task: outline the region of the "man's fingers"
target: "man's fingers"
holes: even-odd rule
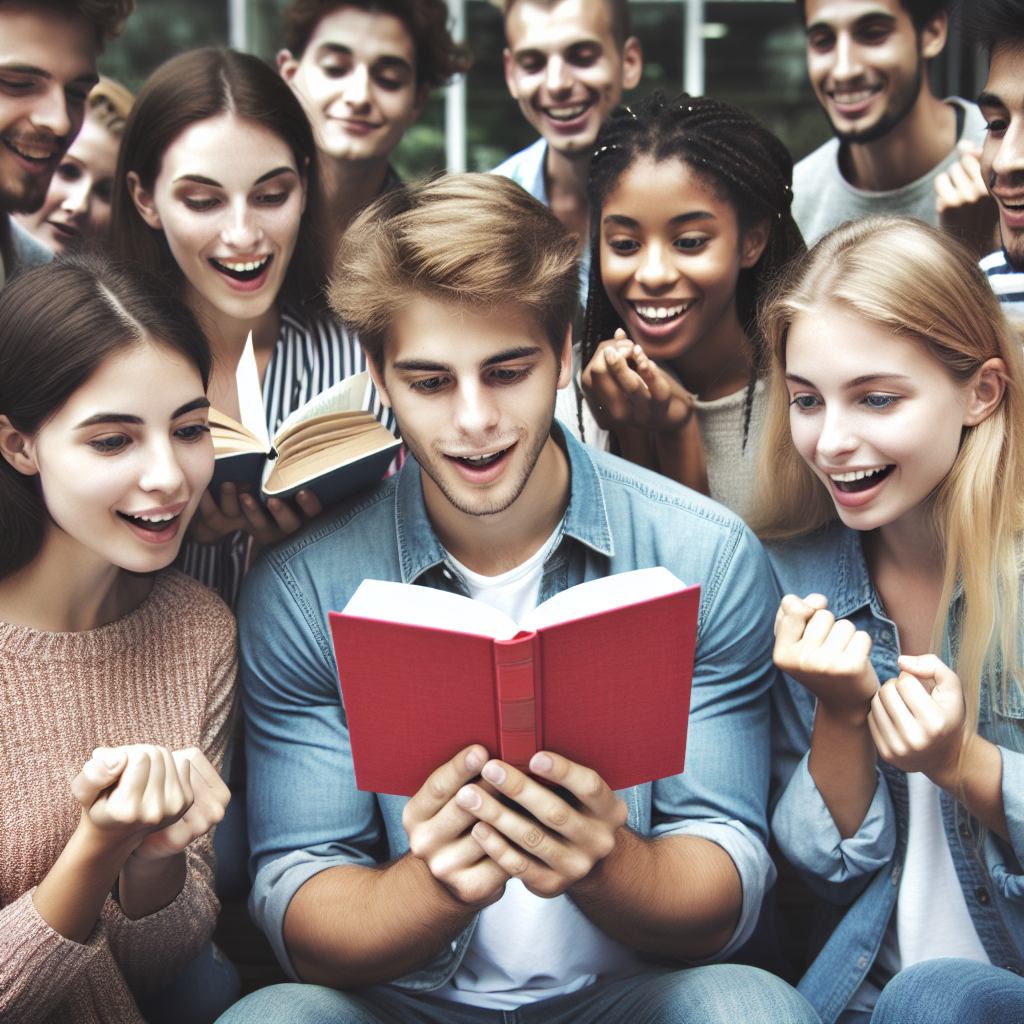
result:
[[[530,770],[539,776],[566,789],[594,814],[603,818],[616,817],[625,805],[597,772],[557,754],[547,751],[540,751],[531,757]],[[545,820],[549,820],[545,806],[552,807],[552,798],[559,799],[544,787],[523,776],[524,780],[534,786],[544,803],[538,807]]]
[[[429,820],[442,809],[463,785],[478,775],[489,755],[485,747],[474,743],[460,752],[430,775],[422,787],[407,803],[403,816],[408,830],[411,826]]]
[[[551,898],[562,893],[570,879],[543,863],[539,862],[514,843],[509,841],[503,833],[490,824],[480,821],[474,826],[471,835],[483,852],[509,876],[519,878],[530,891],[545,898]]]
[[[219,509],[222,516],[232,520],[237,520],[242,517],[242,511],[239,502],[238,488],[234,482],[225,482],[221,484]]]
[[[302,519],[288,503],[276,498],[270,498],[267,502],[267,508],[280,531],[287,535],[294,533],[302,526]]]
[[[974,157],[966,156],[961,163],[954,165],[948,173],[950,182],[959,195],[968,203],[972,203],[988,194],[983,182],[980,177],[980,165]],[[966,165],[967,160],[974,166]]]
[[[296,493],[295,500],[306,516],[310,518],[317,516],[323,511],[324,507],[320,500],[313,491],[306,489],[302,489]]]

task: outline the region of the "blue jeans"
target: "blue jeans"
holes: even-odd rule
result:
[[[229,959],[210,942],[198,956],[164,989],[138,1000],[139,1009],[149,1024],[212,1024],[240,995],[241,983],[237,971]]]
[[[284,984],[257,991],[232,1007],[219,1019],[218,1024],[437,1024],[726,1024],[820,1024],[816,1012],[793,988],[767,972],[739,965],[722,964],[594,984],[581,991],[526,1005],[514,1011],[482,1009],[426,995],[415,995],[386,985],[350,993],[314,985]]]
[[[992,965],[961,959],[935,959],[919,963],[899,972],[883,989],[871,1018],[871,1024],[1018,1024],[1024,1020],[1024,978]]]

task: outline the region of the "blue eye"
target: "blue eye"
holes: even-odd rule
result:
[[[131,443],[131,439],[123,435],[117,435],[104,438],[92,440],[88,442],[94,449],[102,454],[116,453]]]
[[[791,406],[796,406],[798,409],[806,411],[814,409],[821,404],[819,399],[815,396],[805,394],[794,397],[790,403]]]
[[[887,408],[898,400],[897,396],[876,394],[865,396],[863,400],[870,408],[877,410],[882,410]]]

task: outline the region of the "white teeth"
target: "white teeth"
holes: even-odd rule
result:
[[[559,120],[571,120],[581,115],[587,108],[587,104],[579,104],[571,107],[553,108],[548,108],[547,113],[552,117]]]
[[[830,478],[837,482],[853,482],[883,472],[888,467],[878,467],[880,468],[863,471],[857,471],[840,474],[830,474]]]
[[[660,320],[671,319],[679,315],[687,308],[689,304],[683,304],[670,307],[643,306],[635,303],[635,308],[639,314],[646,319],[653,320]]]
[[[153,516],[134,516],[133,518],[141,519],[143,521],[156,523],[168,521],[173,519],[177,516],[174,514],[169,513]]]
[[[264,265],[269,258],[269,254],[256,262],[230,262],[223,260],[215,260],[222,266],[234,272],[246,272],[255,270]]]

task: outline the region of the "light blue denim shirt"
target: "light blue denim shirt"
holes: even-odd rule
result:
[[[316,873],[340,864],[376,865],[407,853],[408,839],[400,818],[407,798],[357,790],[327,613],[344,607],[362,579],[375,578],[468,593],[427,520],[419,466],[410,458],[400,473],[322,517],[303,532],[259,556],[243,587],[239,616],[248,767],[248,808],[254,882],[249,908],[290,976],[296,978],[281,935],[286,911],[295,892]],[[619,793],[628,804],[628,826],[643,836],[694,835],[718,844],[730,854],[742,882],[742,912],[731,941],[714,959],[724,959],[750,935],[775,871],[766,852],[766,807],[770,761],[770,688],[777,675],[771,660],[773,616],[780,597],[762,547],[738,518],[719,505],[659,475],[578,443],[555,425],[552,433],[565,447],[571,464],[571,495],[560,540],[545,564],[539,600],[587,580],[645,567],[665,566],[686,583],[702,585],[685,773]],[[429,965],[395,982],[410,991],[435,991],[453,977],[472,935],[475,921]],[[644,641],[637,636],[637,669],[642,672]]]
[[[500,174],[513,180],[544,205],[550,207],[546,189],[544,170],[548,143],[542,136],[527,148],[515,154],[493,169],[491,173]],[[583,239],[579,276],[580,286],[580,304],[585,308],[587,304],[591,258],[590,254],[589,239]]]
[[[816,701],[810,692],[786,675],[773,691],[772,831],[780,848],[824,903],[825,916],[835,927],[798,987],[827,1024],[831,1024],[844,1009],[873,965],[896,901],[906,850],[908,823],[907,775],[879,760],[878,785],[865,820],[856,835],[843,841],[807,768]],[[1003,764],[1002,792],[1011,845],[990,833],[946,793],[941,794],[942,817],[951,854],[973,922],[993,965],[1024,974],[1024,723],[1024,702],[1015,688],[993,708],[987,685],[983,685],[978,733],[1000,746]],[[870,580],[857,532],[837,523],[812,534],[766,548],[783,593],[826,595],[831,612],[872,635],[871,660],[881,683],[898,675],[899,640],[895,624],[888,618]],[[951,663],[950,647],[956,645],[961,598],[955,596],[942,654]]]

